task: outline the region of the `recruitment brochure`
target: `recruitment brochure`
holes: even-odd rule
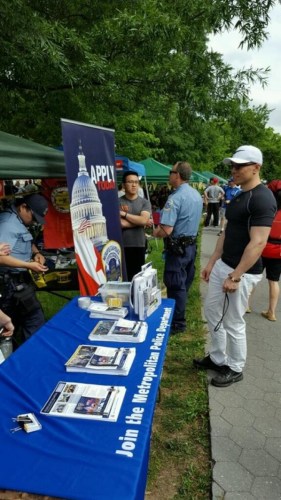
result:
[[[139,316],[139,320],[144,320],[148,317],[158,308],[161,303],[161,291],[158,286],[157,273],[156,269],[152,268],[151,262],[142,267],[142,271],[134,276],[132,284],[133,292],[133,300],[134,310]]]
[[[128,313],[128,309],[125,307],[111,307],[104,303],[96,302],[92,302],[88,309],[90,313],[90,318],[96,318],[101,319],[99,318],[111,319],[115,319],[124,318]]]
[[[140,320],[144,320],[148,317],[158,308],[161,303],[162,298],[161,297],[161,292],[162,291],[157,288],[153,288],[147,287],[139,294],[139,318]]]
[[[96,373],[114,375],[126,375],[128,374],[134,359],[136,352],[135,348],[128,348],[122,347],[118,348],[87,345],[79,345],[65,365],[68,372],[79,372]]]
[[[119,319],[118,321],[99,321],[92,331],[89,336],[89,340],[99,340],[117,342],[128,342],[139,343],[144,341],[146,337],[148,327],[146,322],[139,321],[135,321],[123,319]]]
[[[61,417],[80,418],[92,420],[100,420],[113,422],[117,421],[121,406],[126,392],[126,388],[122,386],[112,386],[88,384],[60,381],[50,396],[40,413],[47,415]]]

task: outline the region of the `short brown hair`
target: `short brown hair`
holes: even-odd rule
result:
[[[192,173],[192,169],[190,164],[186,161],[180,161],[175,163],[176,170],[179,174],[181,179],[185,181],[189,181],[190,178]]]

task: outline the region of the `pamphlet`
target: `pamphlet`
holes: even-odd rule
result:
[[[151,288],[147,287],[139,294],[139,316],[140,320],[144,320],[148,317],[158,308],[161,303],[162,298],[161,297],[161,290],[159,290],[156,286],[155,288]]]
[[[147,323],[140,321],[135,321],[123,319],[119,319],[118,321],[99,321],[92,331],[89,336],[89,340],[99,340],[117,342],[128,342],[139,343],[145,340],[148,328]]]
[[[133,279],[133,298],[134,308],[135,312],[139,315],[139,319],[143,321],[149,316],[158,308],[161,303],[161,291],[158,287],[157,277],[157,273],[156,269],[152,268],[151,262],[143,266],[142,267],[142,271],[136,275]]]
[[[122,386],[109,386],[103,385],[85,384],[73,382],[66,382],[60,381],[52,393],[41,411],[42,414],[53,416],[88,419],[93,420],[100,420],[112,422],[117,421],[121,406],[126,392],[126,388]]]
[[[147,287],[146,282],[146,281],[143,276],[144,275],[137,275],[134,277],[133,284],[133,296],[134,310],[137,315],[139,312],[139,294]]]
[[[96,302],[92,302],[88,309],[90,313],[90,318],[102,318],[115,319],[124,318],[128,313],[128,308],[124,307],[111,307],[104,303]]]
[[[68,372],[80,372],[95,373],[115,375],[126,375],[128,374],[134,359],[136,352],[135,348],[128,348],[122,347],[118,348],[110,347],[104,347],[88,345],[79,345],[65,365]]]

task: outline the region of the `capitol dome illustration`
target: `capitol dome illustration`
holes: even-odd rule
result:
[[[85,157],[83,153],[81,144],[80,143],[78,158],[79,167],[77,179],[74,182],[72,190],[72,200],[70,206],[70,210],[73,230],[75,238],[80,239],[86,238],[91,240],[95,246],[99,247],[105,244],[108,240],[106,225],[106,220],[102,212],[102,207],[95,184],[92,181],[88,173],[85,162]]]

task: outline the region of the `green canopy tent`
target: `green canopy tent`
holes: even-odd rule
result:
[[[35,179],[50,178],[60,178],[66,176],[65,169],[64,156],[63,152],[4,132],[0,132],[0,179],[8,180],[11,179],[24,179],[31,178]]]
[[[227,180],[212,172],[208,171],[204,171],[203,173],[202,171],[202,175],[203,175],[209,179],[207,180],[209,180],[214,177],[218,178],[219,180],[219,182],[224,182],[222,183],[227,184]]]
[[[203,183],[207,184],[209,182],[209,178],[203,175],[203,173],[192,170],[192,174],[190,180],[193,183]],[[172,165],[168,165],[169,168],[172,168]]]
[[[157,161],[152,158],[148,158],[140,162],[145,166],[146,172],[146,178],[147,182],[158,183],[167,183],[169,179],[169,172],[172,167],[172,165],[167,166]],[[194,183],[208,183],[209,177],[205,176],[201,173],[194,171],[192,171],[192,175],[190,181]]]
[[[198,183],[202,183],[207,184],[209,180],[203,173],[195,171],[192,171],[191,179],[191,182]]]
[[[169,179],[169,174],[170,168],[152,158],[148,158],[139,162],[145,166],[146,174],[146,178],[147,182],[162,183],[167,183]]]

